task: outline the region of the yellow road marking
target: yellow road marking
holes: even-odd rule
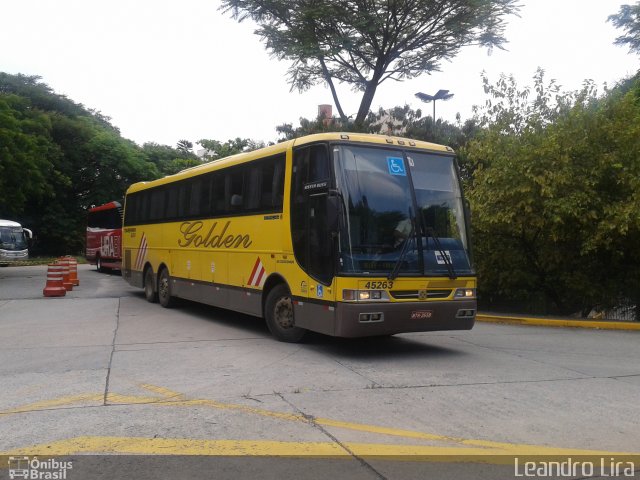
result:
[[[173,391],[167,388],[162,387],[149,384],[140,384],[139,386],[145,389],[158,394],[166,398],[172,398],[185,399],[184,395],[178,392]]]
[[[0,416],[44,410],[61,406],[66,406],[79,403],[83,403],[91,401],[96,401],[103,402],[103,394],[82,394],[80,395],[68,396],[50,400],[45,400],[18,407],[0,412]]]
[[[175,438],[171,439],[130,437],[105,437],[83,436],[70,439],[15,449],[7,452],[0,452],[0,455],[67,455],[97,453],[163,455],[267,456],[302,457],[330,457],[335,458],[356,456],[363,457],[386,457],[398,460],[445,461],[471,461],[487,463],[512,463],[514,456],[526,457],[535,455],[554,456],[577,456],[595,458],[615,457],[616,459],[629,458],[640,464],[638,454],[588,450],[552,448],[529,446],[525,448],[489,449],[387,444],[361,443],[344,443],[344,447],[334,442],[291,442],[252,440],[205,440]]]
[[[597,321],[591,320],[573,320],[551,319],[523,317],[497,316],[482,314],[477,314],[476,319],[483,322],[509,324],[531,325],[538,326],[563,327],[585,328],[592,329],[619,330],[640,330],[640,323],[636,322]]]

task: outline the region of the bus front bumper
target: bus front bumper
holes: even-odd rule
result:
[[[335,335],[341,337],[357,337],[385,335],[407,332],[440,331],[453,330],[469,330],[474,326],[477,309],[477,300],[455,300],[453,301],[425,302],[356,303],[340,303],[336,305]]]
[[[11,262],[27,260],[29,257],[28,250],[13,251],[9,250],[0,250],[0,263],[4,263]]]

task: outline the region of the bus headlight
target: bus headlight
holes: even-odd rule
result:
[[[343,301],[382,301],[389,300],[388,296],[386,291],[380,290],[363,290],[343,289]]]
[[[474,288],[457,288],[454,295],[454,298],[459,299],[463,298],[467,299],[471,299],[476,297],[476,289]]]

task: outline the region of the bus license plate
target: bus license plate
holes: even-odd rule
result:
[[[411,312],[411,316],[410,317],[412,320],[427,319],[431,318],[433,313],[433,312],[429,310],[425,310],[423,311],[415,311]]]

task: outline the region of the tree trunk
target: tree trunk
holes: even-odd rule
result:
[[[342,108],[338,98],[336,90],[323,58],[321,55],[318,59],[321,65],[323,72],[324,77],[331,91],[333,99],[343,124],[346,124],[348,120]]]
[[[355,120],[355,124],[358,129],[362,127],[367,116],[370,110],[371,105],[378,85],[378,79],[375,75],[373,79],[368,82],[362,98],[360,106]]]

